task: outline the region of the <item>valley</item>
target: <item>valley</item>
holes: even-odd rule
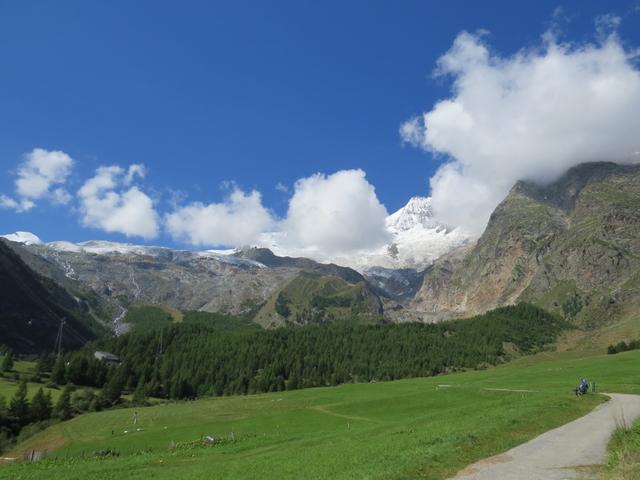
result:
[[[0,2],[0,106],[0,480],[419,480],[640,480],[640,0],[524,1],[327,1],[244,2],[152,0],[100,1]]]
[[[635,214],[640,196],[637,168],[600,163],[578,166],[548,188],[519,182],[492,216],[485,233],[474,243],[467,240],[397,269],[382,261],[361,270],[301,257],[280,256],[260,245],[227,251],[194,251],[97,241],[44,243],[23,231],[0,241],[5,289],[3,328],[13,333],[1,342],[22,359],[54,351],[60,320],[64,318],[62,354],[43,378],[54,402],[69,394],[74,419],[29,426],[8,455],[18,459],[27,450],[47,451],[47,459],[32,464],[12,463],[0,467],[0,478],[38,478],[43,468],[69,478],[116,478],[126,471],[134,478],[169,478],[179,469],[181,478],[277,478],[288,476],[311,478],[446,478],[471,463],[503,451],[591,411],[605,396],[574,397],[570,388],[586,374],[610,393],[640,393],[640,381],[634,369],[637,351],[603,356],[608,346],[640,338],[636,281],[640,268],[635,255],[640,221]],[[398,232],[441,227],[430,225],[414,199],[405,212],[391,217]],[[17,392],[19,380],[32,378],[23,361],[22,371],[6,373],[0,391],[8,401]],[[118,365],[109,367],[93,358],[96,350],[115,354]],[[28,396],[43,384],[27,383]],[[28,333],[37,324],[39,339]]]
[[[172,403],[136,409],[139,421],[134,425],[132,408],[87,414],[52,427],[22,444],[10,456],[31,449],[51,449],[49,459],[31,464],[4,465],[0,467],[0,478],[36,479],[45,474],[74,479],[86,478],[109,479],[124,475],[130,478],[174,478],[178,471],[182,478],[325,478],[447,478],[474,461],[506,450],[543,432],[587,413],[606,397],[592,394],[577,398],[570,389],[580,377],[587,375],[598,382],[600,391],[640,394],[640,379],[636,368],[640,353],[630,352],[616,355],[581,358],[565,354],[544,354],[525,358],[496,369],[454,374],[440,377],[354,385]],[[107,449],[117,452],[119,456],[104,458],[95,453]],[[200,440],[206,436],[214,437],[217,443],[207,444]]]

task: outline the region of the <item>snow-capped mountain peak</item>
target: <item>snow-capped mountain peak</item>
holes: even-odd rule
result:
[[[36,235],[30,232],[18,231],[11,234],[0,235],[0,237],[4,238],[10,241],[20,243],[27,245],[38,245],[43,244],[42,240]]]
[[[387,217],[386,223],[389,230],[399,232],[409,230],[417,226],[421,226],[425,228],[433,228],[439,225],[433,219],[433,214],[431,198],[415,196],[410,199],[406,205]]]
[[[373,267],[382,267],[390,269],[406,268],[423,269],[432,263],[435,259],[457,247],[472,241],[473,237],[460,228],[450,229],[434,220],[431,198],[415,196],[411,198],[406,205],[387,217],[386,225],[390,238],[389,243],[373,250],[360,251],[347,254],[318,257],[317,252],[288,248],[282,237],[274,233],[264,234],[258,246],[270,248],[275,254],[281,256],[308,257],[323,262],[329,262],[351,267],[363,272]],[[175,250],[164,247],[148,246],[97,240],[75,243],[64,241],[51,242],[44,245],[36,235],[26,232],[17,232],[13,234],[3,235],[6,239],[30,245],[43,245],[55,252],[84,253],[103,255],[138,255],[156,257],[161,256],[188,255],[211,258],[224,263],[246,263],[251,260],[238,258],[236,249],[221,250],[187,251]]]
[[[361,272],[366,272],[375,267],[394,269],[410,268],[420,270],[426,268],[437,258],[460,246],[472,241],[473,237],[460,228],[450,229],[434,219],[431,198],[417,196],[411,198],[406,205],[386,218],[386,227],[390,238],[389,243],[378,248],[319,258],[312,252],[288,249],[278,236],[273,234],[265,235],[261,244],[281,256],[302,256],[353,268]]]

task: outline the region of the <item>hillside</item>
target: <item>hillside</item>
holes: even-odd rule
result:
[[[372,381],[435,375],[463,368],[476,368],[503,363],[516,357],[547,349],[570,324],[532,305],[522,304],[495,310],[474,318],[433,324],[408,323],[394,324],[367,323],[367,318],[348,316],[328,322],[263,330],[241,319],[203,312],[187,312],[182,321],[163,328],[134,328],[126,334],[99,342],[96,348],[114,353],[124,362],[121,372],[130,387],[145,382],[145,388],[155,397],[180,399],[216,395],[242,394],[332,385],[348,382]],[[138,316],[148,324],[168,321],[166,312],[156,310],[155,320],[152,309],[146,308]],[[87,349],[64,357],[68,363],[90,362],[94,351]],[[101,384],[92,379],[88,385],[100,388]]]
[[[73,296],[54,282],[34,272],[2,241],[0,241],[0,329],[2,333],[0,343],[7,345],[19,353],[33,353],[53,350],[61,319],[66,319],[62,343],[65,349],[78,348],[104,330],[98,322],[90,315],[88,302]]]
[[[262,265],[272,268],[294,268],[309,273],[313,273],[319,275],[328,275],[340,278],[350,283],[354,283],[365,280],[361,274],[350,268],[328,263],[329,264],[319,263],[311,259],[300,257],[277,256],[270,249],[253,247],[241,250],[234,255],[236,257],[251,260],[257,262]]]
[[[638,384],[629,385],[629,378],[636,375],[640,352],[580,359],[553,356],[548,358],[532,357],[500,368],[438,377],[280,392],[242,397],[212,398],[136,409],[138,422],[133,426],[133,409],[118,409],[83,415],[72,421],[56,425],[24,442],[5,456],[16,456],[29,449],[48,449],[50,458],[46,461],[0,466],[0,478],[131,479],[171,479],[180,478],[199,479],[366,478],[441,479],[450,477],[468,464],[501,452],[587,413],[604,399],[598,395],[574,396],[569,389],[585,374],[597,380],[602,389],[609,392],[638,393]],[[216,443],[208,444],[202,440],[204,436],[216,437]],[[105,457],[106,448],[115,451],[117,456]]]
[[[580,326],[595,328],[636,313],[640,302],[640,176],[640,166],[621,166],[609,163],[594,163],[577,166],[551,185],[541,186],[525,182],[517,183],[507,197],[495,210],[484,233],[471,250],[450,254],[440,259],[426,271],[423,284],[412,303],[413,308],[435,317],[465,316],[521,301],[528,301],[560,314]]]
[[[320,323],[344,320],[353,320],[366,323],[378,322],[382,320],[382,304],[380,300],[363,279],[354,284],[336,276],[322,276],[318,274],[303,272],[295,277],[270,297],[256,315],[253,321],[265,327],[274,327],[288,324],[301,325],[311,323]]]
[[[126,311],[131,308],[144,305],[155,305],[181,311],[217,312],[238,315],[252,314],[286,285],[303,273],[315,276],[335,279],[346,284],[367,284],[367,279],[353,269],[332,264],[322,264],[306,258],[279,257],[264,248],[250,248],[233,252],[198,252],[97,241],[75,244],[61,242],[20,244],[13,242],[6,243],[33,269],[79,296],[94,298],[94,310],[99,312],[101,318],[108,318],[117,334],[128,330]],[[374,303],[380,303],[378,296],[387,294],[379,287],[375,292],[366,287],[368,294]]]
[[[95,240],[77,243],[64,241],[44,242],[30,232],[20,232],[4,235],[10,246],[30,268],[55,282],[78,297],[92,299],[92,313],[110,325],[117,334],[127,331],[127,309],[150,304],[181,311],[219,312],[235,315],[248,315],[262,307],[257,323],[273,326],[291,322],[300,324],[344,318],[354,312],[364,321],[377,321],[388,308],[387,321],[401,322],[416,318],[406,308],[420,286],[422,275],[416,268],[422,268],[453,247],[467,242],[469,238],[461,231],[450,231],[434,220],[429,198],[414,197],[402,208],[388,217],[387,227],[394,241],[377,252],[361,252],[365,257],[341,258],[342,264],[322,263],[306,258],[277,255],[269,249],[256,247],[233,250],[193,251]],[[310,282],[311,276],[327,277],[323,284],[306,290],[310,292],[327,288],[345,291],[350,300],[330,292],[331,302],[340,301],[341,305],[312,306],[314,298],[301,298],[294,285]],[[286,319],[275,311],[275,301],[284,288],[291,294],[293,317]],[[345,266],[353,264],[360,268],[362,273]],[[409,265],[414,268],[395,268]]]

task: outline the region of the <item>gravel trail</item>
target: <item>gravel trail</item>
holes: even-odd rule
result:
[[[622,424],[631,425],[640,415],[640,396],[624,394],[607,394],[611,399],[595,408],[591,413],[562,426],[544,433],[530,441],[501,454],[480,461],[467,467],[455,476],[453,480],[558,480],[582,478],[596,478],[586,467],[604,463],[606,456],[606,447],[617,426]]]

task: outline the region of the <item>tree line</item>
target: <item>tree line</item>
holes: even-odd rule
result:
[[[640,340],[633,340],[628,343],[624,341],[620,341],[620,342],[614,345],[612,344],[608,346],[607,351],[608,354],[615,354],[619,353],[633,350],[640,349]]]
[[[99,411],[122,403],[121,395],[126,385],[121,384],[117,369],[111,368],[103,361],[92,358],[88,361],[86,355],[72,354],[65,356],[56,356],[52,354],[41,355],[36,362],[33,373],[29,374],[13,371],[14,365],[13,355],[10,349],[6,349],[0,365],[0,376],[14,379],[18,386],[14,394],[9,400],[0,393],[0,452],[5,450],[18,440],[25,438],[55,422],[67,420],[78,414],[90,411]],[[146,403],[143,391],[135,388],[133,397],[127,404],[142,405]],[[46,383],[47,391],[41,386],[29,400],[27,381],[42,383]],[[51,389],[55,389],[65,386],[56,402],[52,400]],[[78,388],[79,384],[86,388]],[[99,389],[86,387],[99,387]]]
[[[568,324],[558,317],[530,304],[520,304],[497,309],[470,319],[431,324],[414,323],[365,325],[349,321],[299,327],[284,327],[272,330],[240,329],[222,329],[213,322],[195,320],[169,325],[159,329],[143,331],[136,329],[122,336],[93,344],[81,351],[65,355],[52,366],[51,379],[59,385],[70,383],[101,388],[102,407],[116,403],[122,391],[135,392],[139,399],[149,395],[162,398],[179,399],[288,390],[311,387],[336,385],[347,382],[367,382],[436,375],[460,369],[477,368],[502,362],[508,357],[507,350],[532,353],[551,343]],[[106,350],[119,355],[122,364],[113,368],[93,358],[94,349]]]

